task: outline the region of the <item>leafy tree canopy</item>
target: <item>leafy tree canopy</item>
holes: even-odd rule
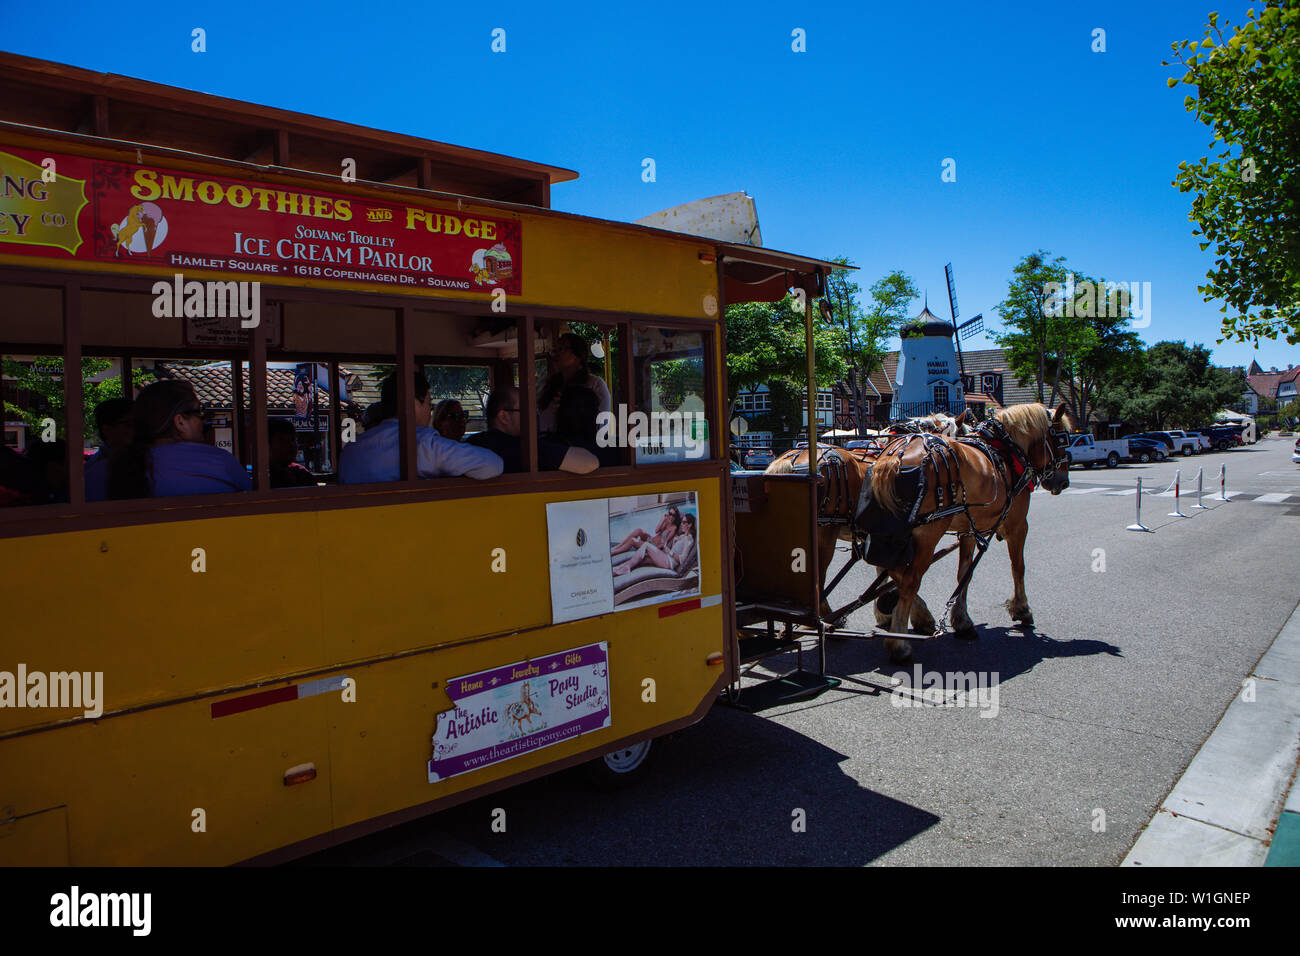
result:
[[[1300,344],[1300,4],[1293,0],[1270,0],[1259,14],[1248,10],[1248,21],[1226,36],[1219,27],[1217,13],[1209,13],[1209,28],[1201,41],[1187,40],[1173,45],[1175,59],[1187,70],[1180,83],[1197,88],[1197,97],[1186,96],[1185,108],[1213,130],[1212,154],[1190,163],[1184,161],[1173,184],[1182,192],[1195,194],[1189,218],[1197,225],[1203,251],[1214,245],[1217,258],[1200,291],[1206,300],[1223,299],[1222,331],[1227,339],[1256,342],[1283,334],[1290,344]],[[1167,84],[1174,88],[1180,80],[1170,77]]]
[[[732,397],[742,388],[749,388],[779,379],[805,384],[807,379],[807,360],[804,315],[796,311],[794,297],[788,296],[776,303],[743,303],[728,307],[726,315],[728,383],[729,392]],[[826,386],[843,379],[847,375],[848,364],[844,356],[846,334],[842,328],[817,321],[814,325],[815,374],[818,386]]]
[[[67,439],[67,419],[63,380],[64,364],[62,356],[38,356],[30,363],[4,358],[2,363],[4,377],[12,380],[18,390],[32,393],[38,398],[33,408],[22,408],[9,401],[4,402],[5,414],[21,420],[33,431],[42,430],[44,418],[55,420],[57,437]],[[91,378],[100,375],[112,366],[108,359],[83,357],[81,361],[83,439],[99,442],[93,414],[98,403],[123,396],[120,377],[111,377],[99,382],[90,382]],[[132,372],[133,387],[139,388],[154,379],[150,372],[135,368]]]

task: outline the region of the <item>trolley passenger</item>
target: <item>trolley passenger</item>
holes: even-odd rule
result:
[[[505,472],[522,472],[524,468],[520,443],[521,421],[520,395],[516,385],[499,386],[490,393],[486,411],[489,429],[470,436],[467,443],[491,450],[502,458]],[[584,475],[596,469],[600,464],[595,455],[583,448],[570,447],[560,442],[545,438],[539,438],[538,447],[539,470],[559,470]]]
[[[91,495],[117,499],[222,493],[252,490],[251,478],[236,458],[227,451],[205,444],[203,440],[203,410],[190,383],[176,380],[164,380],[149,385],[137,396],[133,409],[133,432],[131,440],[111,455],[105,489],[87,489],[87,500],[99,500]]]
[[[550,355],[556,371],[547,378],[539,393],[538,400],[540,431],[544,433],[556,431],[559,402],[562,390],[567,385],[584,386],[595,394],[599,404],[598,411],[610,413],[612,405],[610,394],[604,380],[588,371],[588,347],[586,342],[575,333],[567,333],[560,336]]]
[[[102,443],[95,455],[87,461],[85,468],[85,482],[87,501],[100,500],[106,495],[108,468],[113,453],[130,442],[134,430],[132,414],[133,400],[125,398],[116,398],[99,403],[94,410],[95,423]],[[93,488],[96,497],[91,497]]]
[[[491,450],[449,440],[430,427],[432,408],[428,379],[418,370],[414,375],[414,411],[416,428],[418,473],[421,478],[464,476],[480,479],[495,477],[503,471],[502,460]],[[396,481],[400,476],[400,430],[395,411],[397,407],[397,384],[395,375],[386,378],[382,386],[380,406],[390,414],[378,424],[369,428],[355,441],[345,445],[340,458],[339,483],[344,484]]]
[[[620,449],[614,445],[603,446],[596,440],[600,430],[598,425],[599,399],[589,387],[571,384],[563,387],[557,412],[555,439],[568,445],[585,449],[595,455],[603,468],[621,465]]]
[[[292,422],[287,419],[273,419],[268,421],[269,469],[271,488],[316,486],[316,478],[309,470],[296,461],[297,450],[296,431]]]
[[[468,417],[460,402],[454,399],[445,399],[436,406],[433,415],[433,422],[432,427],[444,437],[458,442],[464,439]]]

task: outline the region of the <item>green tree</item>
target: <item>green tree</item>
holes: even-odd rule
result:
[[[793,297],[787,296],[778,303],[742,303],[728,307],[726,315],[728,384],[729,396],[733,398],[739,389],[748,388],[780,378],[804,385],[807,379],[807,359],[804,316],[795,310]],[[817,321],[814,326],[815,376],[818,385],[828,385],[845,377],[849,366],[844,356],[845,334],[841,328]]]
[[[742,303],[728,307],[726,314],[727,340],[728,395],[732,403],[739,390],[767,384],[771,395],[771,411],[764,416],[748,416],[754,430],[770,430],[787,438],[799,429],[802,423],[801,393],[807,382],[807,359],[804,315],[796,310],[794,297],[788,296],[776,303]],[[814,323],[814,373],[817,385],[826,386],[845,379],[850,366],[845,357],[846,333],[842,327],[818,321]]]
[[[1258,343],[1261,338],[1276,339],[1281,332],[1290,344],[1300,344],[1300,5],[1294,0],[1269,0],[1257,18],[1253,9],[1228,38],[1218,26],[1216,13],[1209,14],[1209,27],[1202,41],[1186,40],[1172,46],[1177,61],[1186,69],[1180,83],[1197,88],[1197,97],[1185,97],[1185,108],[1213,130],[1212,156],[1180,164],[1175,184],[1181,192],[1195,194],[1189,218],[1197,225],[1203,251],[1214,244],[1217,259],[1200,291],[1207,300],[1222,299],[1222,331],[1227,338]],[[1180,80],[1171,76],[1167,85],[1174,88]]]
[[[30,363],[4,357],[2,364],[4,377],[11,380],[18,391],[26,391],[38,397],[35,408],[25,408],[8,401],[3,402],[5,414],[20,419],[33,431],[41,431],[43,419],[49,418],[55,420],[57,437],[67,439],[67,420],[63,378],[64,368],[63,358],[56,356],[37,356]],[[83,357],[81,361],[83,440],[99,440],[92,413],[98,404],[109,399],[123,397],[120,375],[92,383],[90,379],[108,370],[112,364],[108,359]],[[139,388],[153,379],[152,374],[142,369],[132,369],[133,387]]]
[[[1210,349],[1200,344],[1188,345],[1184,342],[1162,341],[1148,348],[1142,360],[1134,362],[1129,375],[1105,388],[1098,402],[1114,417],[1163,430],[1169,428],[1197,428],[1213,420],[1216,413],[1239,399],[1241,391],[1240,377],[1230,369],[1220,369],[1212,366]]]
[[[1128,329],[1131,313],[1128,290],[1118,286],[1110,287],[1104,280],[1085,277],[1076,283],[1076,290],[1088,290],[1075,296],[1072,310],[1075,316],[1064,318],[1054,337],[1057,344],[1051,404],[1055,405],[1058,388],[1080,428],[1087,429],[1090,416],[1095,409],[1097,393],[1109,383],[1122,379],[1138,366],[1144,349],[1140,337]]]
[[[849,368],[847,380],[853,404],[855,422],[860,432],[864,426],[864,397],[866,382],[871,373],[882,367],[886,343],[907,316],[907,306],[919,293],[912,279],[900,270],[895,270],[879,279],[869,290],[869,301],[866,308],[859,304],[860,286],[851,281],[848,270],[833,270],[828,278],[826,300],[831,309],[830,322],[844,332],[846,356]],[[848,266],[853,265],[847,257],[837,257],[833,261]]]
[[[1014,268],[1005,299],[995,307],[1008,331],[992,336],[998,344],[1009,351],[1008,365],[1011,371],[1021,381],[1032,379],[1036,384],[1037,402],[1045,402],[1045,388],[1049,373],[1049,358],[1054,372],[1057,353],[1066,345],[1072,331],[1063,316],[1052,316],[1051,284],[1064,285],[1067,273],[1063,256],[1049,259],[1050,253],[1040,250],[1024,257]]]

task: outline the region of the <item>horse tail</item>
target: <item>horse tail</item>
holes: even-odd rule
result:
[[[902,516],[902,504],[896,492],[895,485],[901,462],[900,455],[883,455],[876,460],[872,470],[871,481],[872,495],[887,512],[896,516]]]

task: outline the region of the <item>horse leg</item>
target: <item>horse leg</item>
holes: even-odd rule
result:
[[[891,577],[898,586],[898,599],[892,613],[890,630],[895,633],[905,633],[914,604],[918,597],[920,583],[933,558],[934,547],[943,534],[943,528],[931,525],[922,530],[913,532],[915,549],[913,562],[902,570],[891,570]],[[893,664],[905,664],[913,660],[911,642],[902,639],[886,638],[884,644]]]
[[[820,587],[819,592],[820,597],[819,618],[824,621],[830,618],[832,611],[831,607],[824,593],[827,580],[829,567],[834,558],[836,545],[839,535],[837,529],[832,526],[818,527],[817,537]]]
[[[958,596],[951,613],[951,621],[954,631],[954,636],[960,639],[968,640],[978,638],[978,633],[967,611],[967,593],[969,581]],[[972,563],[975,549],[975,539],[969,535],[964,535],[960,539],[958,575],[959,582],[964,578]]]
[[[1007,601],[1005,606],[1012,619],[1031,628],[1034,623],[1033,615],[1026,595],[1024,583],[1024,546],[1028,530],[1027,518],[1022,512],[1013,523],[1010,514],[1004,530],[1012,568],[1014,591],[1013,597]]]

